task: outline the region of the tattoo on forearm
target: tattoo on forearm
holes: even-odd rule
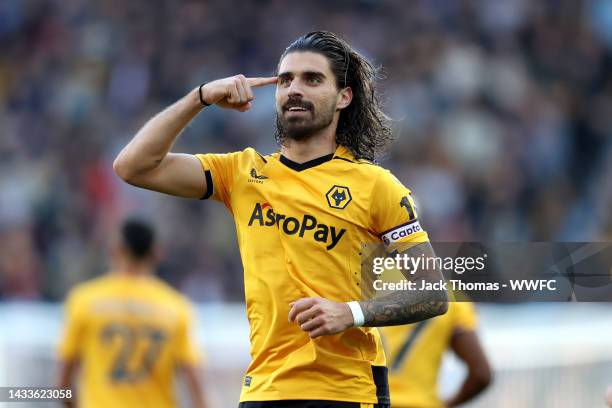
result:
[[[417,291],[406,291],[400,290],[372,300],[359,302],[365,317],[365,326],[371,327],[399,325],[413,323],[446,313],[448,300],[446,292],[442,290],[436,291],[429,290]],[[423,270],[406,278],[427,281],[432,283],[444,279],[439,270]],[[422,243],[410,249],[406,253],[420,254],[424,253],[434,257],[434,252],[429,243]]]
[[[447,308],[447,304],[445,295],[433,295],[430,293],[414,293],[403,291],[398,291],[375,300],[359,302],[364,314],[365,320],[364,326],[374,327],[381,326],[388,326],[406,324],[417,322],[423,320],[445,313]]]

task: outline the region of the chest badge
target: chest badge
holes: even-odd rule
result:
[[[331,208],[340,209],[344,209],[351,202],[352,198],[349,188],[345,186],[334,185],[327,193],[326,196],[328,204]]]

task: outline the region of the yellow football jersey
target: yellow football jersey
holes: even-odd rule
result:
[[[70,292],[66,305],[67,320],[64,336],[60,346],[60,358],[65,360],[80,359],[80,384],[77,397],[79,406],[85,408],[106,407],[129,407],[168,408],[176,406],[173,388],[173,377],[178,364],[195,364],[198,360],[198,354],[191,340],[192,318],[191,306],[183,296],[157,278],[150,276],[139,277],[111,274],[80,285]]]
[[[439,397],[437,386],[438,376],[442,358],[449,346],[455,330],[475,330],[477,319],[474,307],[471,303],[463,302],[449,302],[447,313],[415,324],[400,326],[386,327],[381,330],[388,358],[389,376],[389,382],[393,407],[402,408],[440,408],[444,406]]]
[[[367,403],[385,403],[386,375],[384,352],[378,331],[374,328],[352,328],[340,334],[312,339],[294,323],[288,323],[290,303],[302,297],[320,297],[343,302],[361,299],[361,269],[360,252],[362,243],[426,241],[428,236],[421,229],[409,197],[411,192],[386,170],[367,161],[355,159],[346,147],[339,146],[335,153],[300,164],[290,161],[279,153],[263,156],[251,148],[235,153],[198,155],[209,185],[205,197],[221,201],[233,215],[243,264],[247,315],[250,325],[251,361],[244,379],[240,401],[256,401],[294,399],[334,400]]]

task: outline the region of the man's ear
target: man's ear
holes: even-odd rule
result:
[[[353,96],[352,90],[350,87],[346,87],[342,89],[341,89],[339,93],[338,101],[337,102],[336,109],[340,110],[346,108],[351,103]]]

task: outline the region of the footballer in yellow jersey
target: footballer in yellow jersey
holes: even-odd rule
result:
[[[61,364],[60,384],[66,388],[72,385],[75,368],[79,368],[79,389],[77,399],[78,406],[83,408],[110,407],[124,407],[171,408],[177,406],[172,383],[178,370],[184,370],[195,407],[204,408],[198,367],[199,357],[191,336],[193,321],[191,306],[185,298],[169,286],[152,275],[151,265],[152,229],[144,222],[137,220],[127,220],[122,228],[120,242],[115,250],[114,263],[115,271],[104,276],[78,286],[70,292],[66,305],[66,326],[59,352]]]
[[[374,90],[375,68],[363,57],[333,33],[318,31],[300,37],[283,52],[275,78],[247,78],[241,75],[213,81],[199,87],[149,121],[120,153],[113,166],[117,174],[132,185],[184,197],[212,199],[223,202],[234,218],[244,271],[247,316],[249,321],[252,361],[243,379],[240,408],[304,407],[389,407],[388,386],[384,354],[377,326],[412,323],[446,312],[446,294],[396,292],[371,300],[362,300],[361,244],[402,242],[432,255],[431,246],[416,214],[410,191],[386,170],[370,162],[392,137],[387,117],[382,113]],[[253,105],[253,88],[276,84],[277,141],[281,151],[265,156],[250,148],[233,153],[188,155],[168,152],[180,132],[207,104],[246,112]],[[438,281],[443,278],[438,270],[423,276]]]
[[[298,326],[287,321],[291,301],[307,297],[317,297],[345,302],[361,298],[361,266],[360,250],[362,242],[375,242],[388,230],[413,228],[404,239],[420,242],[428,238],[417,222],[402,226],[410,221],[408,212],[399,203],[411,193],[393,178],[389,172],[368,162],[356,160],[344,146],[339,146],[335,153],[309,162],[298,164],[277,153],[263,157],[250,148],[242,152],[220,155],[213,154],[199,155],[204,171],[210,173],[209,192],[211,198],[223,202],[234,215],[244,271],[247,314],[251,327],[251,352],[253,360],[246,373],[241,399],[245,401],[284,399],[298,399],[307,388],[311,399],[377,402],[373,376],[380,375],[384,359],[377,330],[372,328],[353,328],[336,335],[321,337],[313,341]]]
[[[485,389],[491,380],[491,371],[486,356],[479,343],[476,333],[477,316],[473,304],[466,302],[451,302],[446,314],[406,326],[383,327],[381,331],[387,355],[387,362],[389,369],[389,382],[393,407],[402,408],[440,408],[456,406],[474,397]],[[438,392],[438,376],[444,354],[450,347],[467,366],[469,372],[458,392],[446,401],[442,401]]]

